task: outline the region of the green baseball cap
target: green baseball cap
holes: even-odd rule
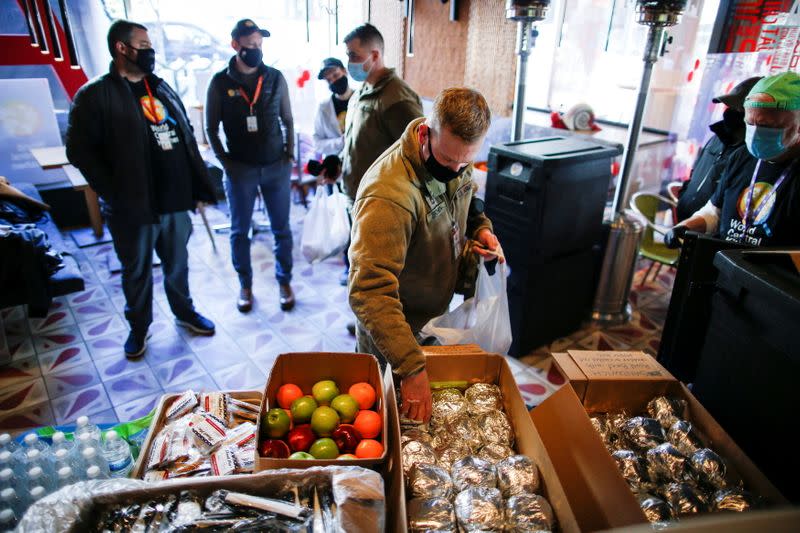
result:
[[[765,77],[756,83],[750,91],[744,105],[745,108],[770,108],[782,110],[800,110],[800,76],[794,72],[785,72],[774,76]],[[768,94],[775,100],[771,102],[759,102],[750,100],[751,96],[760,93]]]

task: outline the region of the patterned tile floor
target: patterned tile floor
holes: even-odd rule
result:
[[[99,424],[135,419],[150,411],[164,392],[193,389],[261,389],[278,354],[293,351],[354,351],[354,340],[344,326],[353,318],[346,299],[346,289],[337,283],[344,264],[337,258],[312,266],[301,257],[299,245],[305,208],[293,205],[292,222],[295,242],[293,286],[299,303],[293,311],[285,314],[278,309],[271,233],[258,233],[252,247],[256,304],[253,312],[242,316],[233,306],[239,283],[230,262],[228,236],[224,233],[216,234],[216,254],[198,216],[194,218],[195,231],[190,240],[190,284],[196,308],[216,322],[218,332],[212,337],[195,336],[174,325],[164,292],[160,268],[154,268],[154,318],[147,353],[141,360],[128,361],[121,351],[127,332],[119,275],[108,272],[109,259],[114,253],[110,243],[81,249],[66,240],[83,271],[86,290],[55,299],[46,319],[29,319],[24,306],[0,311],[12,360],[0,369],[0,430],[13,430],[44,425],[71,423],[80,415],[88,415]],[[528,406],[537,405],[561,384],[547,357],[550,352],[573,348],[596,349],[638,349],[656,353],[673,279],[667,272],[640,288],[641,270],[637,274],[631,300],[636,310],[631,324],[603,330],[589,326],[517,360],[508,358]],[[220,210],[207,210],[211,224],[224,222],[227,216]]]

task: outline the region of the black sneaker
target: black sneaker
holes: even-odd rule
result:
[[[176,319],[176,324],[188,329],[194,333],[201,335],[213,335],[215,332],[215,324],[195,311],[194,315],[184,320]]]
[[[124,345],[124,350],[126,358],[137,358],[143,355],[146,349],[147,332],[142,333],[134,332],[132,329]]]

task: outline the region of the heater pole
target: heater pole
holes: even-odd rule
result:
[[[536,35],[536,31],[529,20],[520,20],[518,23],[517,34],[517,61],[515,91],[515,95],[513,107],[513,120],[511,130],[511,141],[518,141],[522,139],[524,132],[524,123],[527,70],[528,57]]]

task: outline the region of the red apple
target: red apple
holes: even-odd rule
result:
[[[353,452],[358,444],[362,439],[360,434],[352,424],[340,424],[332,433],[331,437],[337,445],[340,452],[345,454]]]
[[[259,452],[260,456],[273,458],[284,459],[289,457],[290,453],[289,446],[284,441],[277,439],[266,439],[259,444]]]
[[[297,451],[307,452],[316,439],[316,438],[309,424],[304,424],[296,427],[289,432],[287,439],[290,447],[293,452],[299,452]]]

